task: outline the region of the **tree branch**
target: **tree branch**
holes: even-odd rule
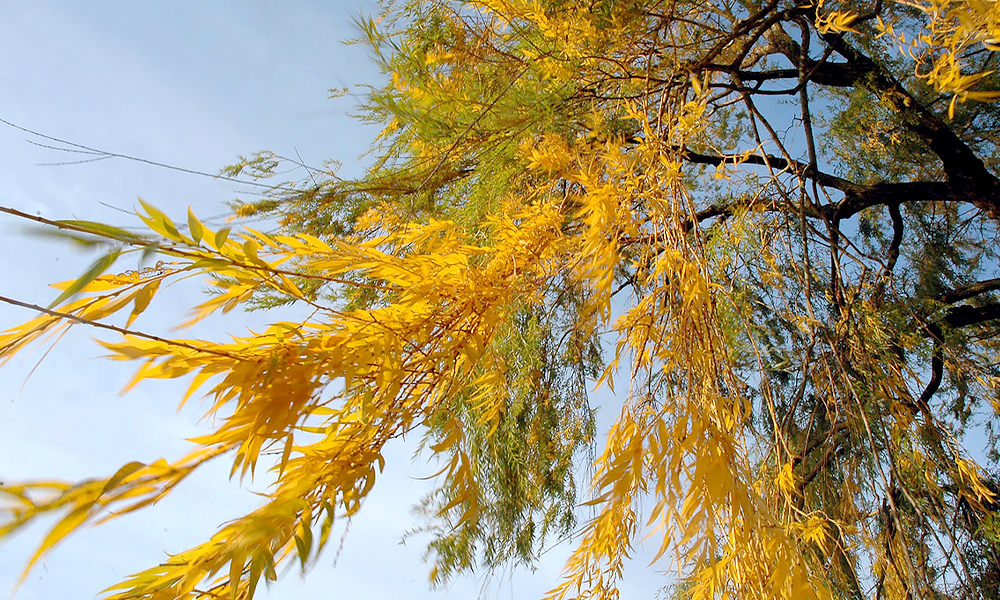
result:
[[[991,291],[1000,290],[1000,278],[978,282],[949,291],[942,294],[937,299],[945,304],[952,304],[959,301],[980,295]]]
[[[809,72],[808,79],[818,84],[834,87],[866,86],[879,96],[883,103],[899,115],[904,126],[926,144],[939,159],[949,182],[956,187],[947,190],[951,196],[961,195],[981,209],[991,218],[1000,220],[1000,181],[989,170],[968,144],[964,141],[938,116],[922,104],[887,70],[868,56],[847,43],[842,34],[819,34],[827,46],[845,59],[843,64],[812,60],[801,52],[800,46],[777,24],[768,31],[766,36],[771,46],[798,68],[755,73],[739,73],[741,78],[758,81],[798,76],[803,72]],[[806,17],[814,19],[816,10],[814,6],[806,12]],[[887,202],[873,199],[874,205]],[[861,206],[849,214],[865,207]]]
[[[931,377],[921,395],[917,401],[917,407],[925,416],[928,420],[928,424],[932,423],[932,419],[929,407],[929,402],[938,389],[942,380],[943,374],[943,368],[942,335],[939,327],[935,324],[929,324],[928,329],[931,336],[934,347],[931,363]]]
[[[888,205],[922,201],[965,202],[978,206],[983,203],[997,202],[1000,198],[988,198],[972,193],[966,185],[948,182],[918,181],[914,182],[883,183],[865,187],[857,186],[850,191],[837,188],[845,192],[845,196],[836,206],[835,211],[838,217],[844,219],[849,218],[863,210],[878,205]]]
[[[886,183],[864,186],[843,178],[820,171],[801,161],[790,161],[784,158],[770,155],[752,154],[745,158],[739,157],[737,164],[748,164],[771,167],[780,170],[787,170],[815,182],[823,187],[836,189],[844,193],[844,198],[834,206],[817,207],[818,213],[814,215],[829,218],[847,219],[868,208],[880,205],[890,206],[922,201],[965,202],[980,207],[995,205],[1000,208],[1000,187],[993,190],[983,189],[972,189],[964,183],[925,181]],[[696,164],[718,165],[737,162],[733,156],[708,155],[684,148],[682,152],[683,160]],[[716,213],[706,216],[718,216],[720,209],[716,209]],[[988,196],[978,192],[989,192]],[[1000,218],[999,212],[995,218]]]
[[[751,154],[745,158],[739,157],[739,163],[743,163],[770,167],[781,170],[788,170],[807,178],[816,180],[820,185],[837,189],[846,193],[851,192],[860,193],[864,191],[864,187],[845,179],[819,171],[800,161],[790,161],[782,157],[757,154]],[[724,163],[734,163],[734,157],[701,154],[685,147],[682,152],[684,160],[697,164],[707,164],[717,166]]]
[[[808,74],[805,80],[829,87],[852,87],[869,72],[870,68],[859,67],[848,63],[836,63],[812,60],[805,60],[802,71]],[[762,82],[786,79],[797,79],[801,76],[798,68],[776,69],[761,71],[754,71],[742,69],[733,70],[723,65],[712,65],[709,70],[727,71],[733,73],[741,80],[745,81]],[[795,60],[792,64],[798,64],[800,60]]]
[[[900,205],[897,203],[889,203],[888,208],[889,213],[893,226],[893,236],[887,251],[887,260],[885,269],[887,273],[892,273],[897,262],[904,233],[904,223],[900,211]]]
[[[947,312],[944,318],[944,322],[955,328],[978,324],[988,321],[1000,319],[1000,304],[989,304],[984,306],[972,306],[966,305],[950,308]]]
[[[981,208],[993,219],[1000,219],[1000,181],[988,170],[983,162],[963,140],[939,117],[928,109],[906,90],[898,80],[869,57],[846,43],[841,35],[821,34],[822,39],[839,54],[859,69],[869,69],[870,75],[864,80],[886,105],[898,113],[905,127],[923,141],[940,160],[949,182],[960,184],[973,194],[972,202]]]
[[[172,340],[149,334],[87,319],[69,313],[53,310],[0,295],[0,302],[29,309],[58,318],[79,323],[93,327],[113,331],[123,335],[136,337],[166,344],[172,346],[240,361],[245,361],[249,359],[228,352],[205,347],[199,347],[183,342]]]

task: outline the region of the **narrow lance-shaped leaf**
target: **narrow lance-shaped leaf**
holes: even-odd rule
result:
[[[58,306],[68,299],[72,297],[106,271],[115,263],[121,253],[121,249],[115,249],[95,261],[81,277],[65,288],[62,292],[48,307],[53,308]]]

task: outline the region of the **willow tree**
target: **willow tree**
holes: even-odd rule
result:
[[[1000,541],[993,427],[1000,406],[998,362],[1000,181],[995,177],[1000,123],[992,68],[1000,32],[1000,5],[975,1],[797,3],[780,0],[538,2],[494,0],[467,3],[413,0],[359,24],[390,83],[369,93],[364,117],[383,125],[373,169],[360,180],[310,178],[238,206],[238,215],[267,214],[281,223],[274,232],[210,230],[192,214],[179,225],[150,205],[139,213],[149,230],[140,232],[79,221],[50,221],[47,225],[110,244],[110,252],[34,320],[3,333],[0,349],[7,357],[43,335],[80,321],[121,335],[102,343],[115,358],[140,362],[135,380],[190,377],[190,394],[205,393],[217,428],[180,460],[129,464],[105,480],[5,484],[4,535],[50,512],[61,515],[30,563],[71,531],[156,502],[208,460],[232,461],[233,472],[252,473],[266,451],[276,480],[260,508],[228,523],[209,540],[109,589],[108,598],[247,598],[283,559],[310,563],[337,520],[358,510],[377,478],[386,442],[400,436],[422,439],[421,451],[441,461],[438,489],[421,503],[437,582],[468,569],[532,561],[545,540],[572,533],[575,549],[550,598],[616,598],[626,556],[647,535],[660,542],[659,560],[676,568],[675,594],[695,598],[922,598],[1000,596]],[[194,309],[194,320],[237,307],[296,303],[311,309],[305,322],[277,323],[261,336],[227,342],[167,338],[128,329],[166,280],[207,275],[218,292]],[[596,385],[609,387],[620,404],[616,422],[600,440],[586,396]],[[160,255],[156,267],[116,275],[113,265],[128,253]],[[263,153],[226,171],[270,174],[274,157]],[[117,312],[131,312],[125,326],[105,322]],[[987,447],[977,460],[964,447]]]

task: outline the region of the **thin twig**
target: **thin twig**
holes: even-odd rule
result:
[[[215,174],[176,166],[129,155],[97,149],[44,134],[18,125],[4,119],[0,118],[0,122],[19,131],[64,145],[71,146],[76,149],[39,145],[59,151],[81,153],[98,155],[104,158],[118,158],[185,173],[270,189],[279,189],[281,185],[271,185],[229,177],[219,174]]]
[[[168,339],[153,335],[91,320],[71,314],[46,308],[0,295],[0,302],[32,310],[55,317],[79,323],[97,328],[109,330],[129,336],[137,337],[199,352],[241,361],[250,360],[224,351],[206,348],[202,348],[182,342]]]

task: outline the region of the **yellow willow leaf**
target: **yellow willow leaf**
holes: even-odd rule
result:
[[[307,504],[304,510],[301,518],[299,522],[298,529],[294,539],[300,563],[301,568],[306,569],[313,546],[312,520],[311,513]]]
[[[220,228],[215,234],[211,242],[215,249],[221,251],[225,248],[228,242],[228,237],[230,233],[230,228]]]
[[[991,101],[1000,99],[1000,91],[990,90],[988,91],[967,91],[964,93],[964,97],[971,100],[982,101]]]
[[[791,463],[785,463],[780,470],[776,480],[778,486],[782,493],[789,495],[793,494],[796,489],[796,480],[793,472]]]
[[[857,19],[859,15],[853,11],[834,11],[818,18],[816,24],[817,29],[821,34],[850,32],[857,33],[861,33],[851,27],[851,26]]]
[[[65,300],[73,296],[90,284],[107,270],[117,259],[120,254],[120,249],[115,249],[94,262],[83,275],[72,283],[65,287],[61,294],[50,304],[48,308],[52,308],[58,306]]]
[[[138,275],[135,278],[135,282],[131,281],[123,280],[115,276],[101,276],[80,288],[77,292],[102,292],[112,290],[116,290],[139,281]],[[65,290],[79,280],[69,280],[51,284],[48,286],[58,290]]]
[[[115,298],[110,296],[99,297],[91,299],[79,310],[73,311],[76,316],[89,321],[99,321],[112,314],[129,303],[133,299],[131,294]]]
[[[118,343],[102,342],[98,342],[104,347],[114,353],[114,357],[120,360],[136,360],[141,358],[161,356],[169,355],[172,351],[169,344],[164,342],[133,337],[128,337],[125,342]]]
[[[537,145],[530,150],[529,167],[533,169],[539,169],[557,173],[562,172],[573,160],[567,143],[563,138],[546,136]]]
[[[306,298],[300,289],[292,279],[280,273],[279,277],[282,284],[279,289],[297,298],[301,299]]]
[[[290,432],[286,438],[284,447],[281,458],[278,465],[278,473],[279,481],[283,474],[291,456],[294,442],[294,435]]]
[[[320,254],[329,253],[333,251],[333,247],[332,247],[324,241],[308,233],[300,233],[297,237],[307,244],[313,251]]]
[[[695,538],[696,535],[701,532],[704,522],[704,515],[702,509],[696,509],[693,503],[691,509],[692,514],[689,516],[685,516],[686,511],[682,510],[681,519],[688,521],[684,527],[682,537],[677,543],[678,547],[683,547],[690,541]]]
[[[232,600],[236,600],[239,588],[238,584],[241,580],[242,574],[246,564],[246,556],[241,554],[234,554],[230,562],[229,579],[229,583],[231,587],[231,596]]]
[[[126,323],[126,327],[130,327],[136,318],[145,311],[160,285],[161,280],[157,279],[141,287],[139,291],[135,296],[134,307]]]
[[[195,374],[179,403],[178,408],[182,408],[194,393],[199,389],[212,377],[219,373],[204,369]]]
[[[268,236],[258,231],[248,227],[245,227],[245,229],[248,233],[259,241],[262,245],[272,248],[276,246],[275,242]]]
[[[827,551],[826,543],[827,539],[826,532],[826,522],[821,518],[814,515],[809,518],[803,527],[802,534],[803,540],[809,543],[815,543],[825,554]]]
[[[187,213],[188,228],[192,238],[196,244],[200,243],[205,231],[205,227],[195,215],[190,206],[189,205]]]
[[[63,226],[69,226],[79,231],[81,230],[96,236],[123,242],[136,243],[146,241],[144,237],[136,233],[120,228],[97,222],[82,220],[59,220],[54,223]]]
[[[258,255],[259,243],[252,238],[248,237],[244,237],[244,241],[242,246],[244,254],[247,260],[254,262],[258,261]]]
[[[110,478],[106,482],[101,491],[101,495],[115,488],[123,481],[131,475],[140,470],[145,468],[147,464],[137,461],[133,461],[124,465]]]
[[[179,242],[186,242],[187,240],[179,233],[175,224],[171,221],[167,215],[152,205],[146,202],[142,198],[138,198],[141,205],[147,214],[137,213],[141,220],[152,230],[169,240]]]
[[[16,585],[20,586],[24,581],[32,568],[43,555],[50,550],[63,539],[82,525],[87,520],[93,503],[86,503],[75,508],[59,521],[48,533],[29,560]]]
[[[786,560],[776,560],[774,563],[774,570],[769,580],[774,597],[783,597],[786,595],[782,593],[789,581],[788,575],[792,568],[790,561]]]

